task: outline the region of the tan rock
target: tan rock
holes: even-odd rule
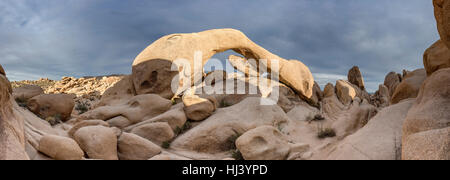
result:
[[[448,158],[449,151],[448,134],[448,128],[450,125],[450,95],[450,68],[446,68],[437,71],[427,78],[421,87],[420,92],[414,105],[409,111],[404,124],[403,125],[403,146],[405,147],[402,154],[404,159],[433,159],[437,157],[441,157]],[[431,142],[435,142],[433,146],[429,146]],[[426,140],[431,137],[435,137],[437,139],[432,139]]]
[[[125,131],[129,131],[128,132],[137,127],[140,126],[147,124],[158,122],[167,122],[172,129],[173,131],[177,130],[177,128],[182,128],[187,121],[187,118],[183,109],[183,105],[182,107],[175,108],[168,111],[158,116],[148,120],[146,120],[142,122],[125,128]]]
[[[324,97],[324,93],[322,92],[320,87],[318,83],[316,82],[314,82],[313,91],[313,95],[311,99],[313,103],[314,104],[318,104]]]
[[[429,76],[434,72],[440,69],[446,68],[450,68],[450,51],[446,45],[440,40],[439,40],[435,43],[425,51],[424,55],[423,60],[424,65],[427,72],[427,76]]]
[[[419,92],[419,90],[427,76],[426,77],[426,73],[425,69],[419,69],[412,72],[407,74],[407,75],[403,80],[397,87],[394,93],[391,98],[391,104],[395,104],[401,101],[402,100],[410,98],[416,98]]]
[[[44,94],[44,90],[40,87],[35,85],[26,85],[21,87],[13,89],[13,93],[14,99],[28,100],[34,97],[39,95]]]
[[[357,97],[358,93],[356,87],[351,85],[349,82],[342,80],[338,80],[336,83],[336,93],[338,98],[344,105],[348,105],[351,104],[354,98]]]
[[[450,127],[446,128],[426,131],[421,132],[413,134],[405,138],[403,142],[402,151],[402,156],[404,160],[450,160]]]
[[[439,32],[440,36],[443,41],[447,46],[448,47],[450,47],[450,24],[449,20],[450,14],[450,4],[448,1],[444,0],[433,0],[434,10],[435,17],[437,22],[437,28]]]
[[[365,100],[363,102],[358,98],[356,98],[349,110],[339,113],[342,115],[333,123],[332,128],[335,130],[338,137],[341,138],[345,137],[352,134],[356,132],[367,124],[371,118],[375,116],[377,113],[377,108],[370,104]]]
[[[161,153],[161,148],[153,143],[137,135],[128,133],[123,133],[118,140],[118,147],[119,159],[122,160],[146,160],[151,158]]]
[[[194,95],[184,95],[183,98],[184,110],[188,119],[196,121],[201,121],[207,118],[212,115],[216,108],[215,101],[216,101],[213,96],[208,99],[198,97],[200,96]]]
[[[131,75],[130,75],[123,77],[120,81],[116,83],[110,88],[106,90],[101,98],[100,102],[96,105],[96,107],[107,106],[111,106],[123,104],[127,103],[132,97],[136,95],[133,84]]]
[[[292,88],[301,95],[307,98],[311,98],[314,81],[311,73],[307,67],[299,61],[295,60],[285,60],[269,52],[256,44],[246,37],[242,32],[232,29],[217,29],[197,33],[187,34],[174,34],[163,37],[153,43],[137,56],[133,63],[133,81],[137,94],[150,93],[155,93],[167,98],[171,98],[174,94],[171,90],[172,81],[180,87],[176,91],[180,92],[191,86],[188,84],[183,84],[185,79],[191,79],[191,83],[193,83],[194,74],[201,78],[203,73],[201,69],[196,71],[194,67],[194,62],[195,52],[202,51],[201,61],[198,67],[203,67],[208,60],[214,55],[219,52],[223,52],[231,49],[242,55],[247,59],[257,59],[255,60],[265,59],[269,61],[263,63],[271,72],[278,72],[277,69],[272,69],[272,60],[279,60],[279,67],[280,80]],[[186,68],[177,67],[179,71],[183,71],[179,76],[175,77],[178,73],[175,71],[171,71],[172,63],[179,59],[186,59],[190,65],[190,73],[184,73]],[[178,66],[181,64],[174,63]]]
[[[131,130],[131,133],[135,134],[148,140],[158,145],[162,145],[165,142],[169,142],[173,139],[175,135],[174,132],[170,126],[167,122],[154,122],[156,123],[151,123],[142,125],[135,128]]]
[[[351,68],[348,73],[348,81],[353,84],[360,88],[361,90],[365,90],[364,80],[361,72],[358,66],[355,66]]]
[[[389,88],[389,95],[391,98],[393,94],[397,87],[400,83],[402,80],[402,79],[401,75],[394,72],[391,72],[387,74],[384,81],[384,85]]]
[[[59,116],[62,121],[68,121],[71,116],[72,111],[75,105],[72,95],[62,94],[45,94],[37,96],[31,98],[28,102],[28,109],[40,117],[44,119],[51,117]]]
[[[260,76],[260,73],[258,73],[258,65],[255,60],[248,61],[248,60],[242,57],[237,56],[233,55],[230,55],[228,59],[231,65],[236,69],[241,72],[245,74],[246,77],[250,77],[251,76],[256,77]]]
[[[117,105],[113,106],[102,106],[90,111],[83,114],[78,118],[82,120],[97,119],[108,121],[107,120],[115,117],[122,116],[129,120],[131,124],[135,124],[147,119],[155,117],[169,110],[172,105],[171,101],[163,98],[158,95],[152,94],[145,94],[136,96],[128,100],[126,104]]]
[[[85,120],[75,124],[68,132],[68,133],[70,137],[74,137],[74,134],[80,129],[84,127],[91,126],[99,126],[110,127],[108,123],[102,120]]]
[[[280,107],[276,105],[260,105],[262,98],[250,97],[231,107],[218,109],[214,114],[204,121],[190,130],[178,137],[172,142],[171,147],[175,149],[180,149],[188,151],[214,154],[219,153],[227,152],[231,149],[231,145],[229,141],[230,137],[236,136],[236,134],[242,134],[247,131],[263,125],[276,125],[283,126],[290,120]]]
[[[74,138],[80,146],[87,154],[89,158],[93,159],[114,160],[118,160],[117,151],[117,137],[114,131],[110,128],[102,126],[88,126],[80,129],[74,134]]]
[[[70,138],[52,135],[46,135],[40,140],[39,145],[39,151],[43,153],[56,160],[82,160],[84,157],[84,153],[79,146],[74,140]]]
[[[5,75],[5,72],[0,64],[0,138],[0,160],[28,160],[29,158],[25,150],[24,120],[18,116],[19,115],[13,112],[13,108],[15,103],[11,97],[12,90],[11,85],[9,81]]]
[[[110,126],[115,127],[122,129],[123,129],[131,125],[132,125],[131,121],[126,118],[122,116],[119,116],[115,117],[106,121]]]
[[[373,99],[374,102],[373,103],[378,107],[384,107],[389,106],[390,102],[389,90],[385,85],[381,84],[380,83],[379,88],[375,93],[372,99]]]
[[[271,126],[262,126],[246,132],[236,140],[236,146],[242,154],[245,160],[285,160],[290,152],[290,146],[286,137],[275,128]]]
[[[401,148],[402,126],[408,111],[414,102],[414,98],[409,100],[406,100],[398,104],[387,107],[383,109],[362,128],[355,133],[348,136],[335,146],[325,149],[324,152],[314,154],[313,159],[345,160],[395,160],[401,158]]]

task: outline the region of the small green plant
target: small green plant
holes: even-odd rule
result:
[[[60,114],[55,114],[57,115],[46,117],[48,118],[45,118],[46,121],[50,123],[51,126],[54,126],[60,123],[62,123],[61,116]]]
[[[161,147],[165,149],[169,149],[171,145],[171,141],[166,141],[162,143]]]
[[[224,107],[229,107],[232,105],[228,103],[224,100],[222,100],[221,103],[221,107],[226,108]]]
[[[28,103],[26,98],[22,96],[23,97],[19,97],[15,98],[15,100],[20,107],[27,108],[27,103]]]
[[[241,152],[237,149],[233,150],[231,150],[232,158],[234,158],[236,160],[244,160],[244,159]]]
[[[192,126],[190,122],[188,120],[181,128],[179,127],[176,128],[174,132],[176,136],[177,136],[184,133],[190,129],[192,128]]]
[[[234,132],[236,133],[228,138],[228,142],[230,145],[230,149],[232,157],[233,158],[236,160],[244,160],[244,159],[241,153],[237,147],[236,144],[237,139],[241,136],[241,134],[236,132]]]
[[[317,137],[320,139],[322,139],[330,137],[335,137],[336,135],[336,133],[334,129],[332,128],[323,128],[323,127],[321,124],[318,128],[318,132]]]
[[[170,100],[172,101],[172,105],[176,105],[177,103],[175,99]]]
[[[89,106],[87,102],[81,102],[77,104],[75,108],[79,113],[80,114],[82,114],[88,111],[89,110]]]

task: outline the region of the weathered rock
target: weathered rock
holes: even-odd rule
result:
[[[68,132],[68,135],[73,138],[75,133],[80,129],[84,127],[91,126],[99,126],[110,127],[108,123],[102,120],[86,120],[75,124]]]
[[[187,118],[182,105],[181,107],[175,108],[168,111],[158,116],[153,118],[134,125],[128,126],[130,127],[125,128],[125,131],[129,131],[128,132],[137,127],[140,126],[147,124],[158,122],[167,122],[171,128],[175,131],[179,128],[181,129],[187,121]]]
[[[393,160],[401,158],[401,148],[402,126],[408,111],[414,102],[414,98],[409,100],[406,100],[398,104],[387,107],[382,110],[374,117],[362,128],[355,133],[348,136],[336,145],[325,150],[321,153],[315,153],[312,159],[349,160]]]
[[[139,123],[141,121],[155,117],[169,110],[172,105],[171,101],[163,98],[158,95],[152,94],[146,94],[142,95],[139,95],[132,98],[125,104],[118,105],[114,106],[103,106],[82,114],[79,119],[83,120],[96,119],[104,120],[108,120],[115,117],[122,116],[129,120],[131,124]]]
[[[11,97],[12,90],[11,85],[8,79],[5,77],[5,72],[0,64],[0,145],[0,160],[25,160],[29,159],[25,149],[24,120],[17,115],[17,114],[13,112],[13,104],[14,102]]]
[[[212,115],[212,114],[216,109],[216,105],[215,101],[216,101],[214,97],[209,97],[209,99],[201,98],[196,95],[184,95],[183,98],[184,110],[188,119],[196,121],[201,121],[207,118]]]
[[[204,80],[205,84],[209,85],[213,85],[219,82],[221,82],[227,79],[227,75],[226,71],[220,70],[214,70],[216,71],[209,72],[205,75]]]
[[[236,146],[242,154],[245,160],[285,160],[290,152],[290,146],[286,137],[275,128],[272,126],[262,126],[246,132],[236,140]]]
[[[232,146],[229,141],[230,137],[236,136],[238,134],[242,134],[247,131],[263,125],[273,125],[283,127],[289,120],[289,119],[280,107],[276,105],[260,105],[262,98],[250,97],[235,105],[227,108],[223,108],[219,109],[210,117],[197,126],[193,128],[177,138],[172,142],[171,147],[175,149],[181,149],[189,151],[208,153],[212,154],[225,152],[230,150]]]
[[[339,118],[333,123],[332,128],[335,130],[338,137],[341,138],[345,137],[356,132],[367,124],[371,118],[375,116],[377,113],[377,109],[373,105],[369,104],[366,100],[362,101],[358,98],[356,98],[349,110],[344,112],[341,112]]]
[[[246,77],[250,77],[251,76],[256,77],[260,76],[260,73],[258,73],[258,65],[256,62],[256,60],[250,60],[250,61],[242,57],[237,56],[233,55],[230,55],[228,59],[231,65],[236,69],[241,72],[245,74]]]
[[[379,88],[375,93],[372,99],[373,103],[374,104],[378,107],[384,107],[389,106],[390,102],[389,90],[385,85],[381,84],[380,83]]]
[[[318,83],[316,82],[314,82],[313,91],[313,95],[311,99],[313,103],[313,104],[317,105],[324,97],[324,93],[322,92],[320,87]]]
[[[384,81],[384,85],[389,88],[389,96],[392,97],[392,94],[393,96],[395,90],[402,80],[402,79],[401,75],[394,72],[391,72],[387,74]]]
[[[395,104],[401,101],[402,100],[410,98],[416,98],[419,92],[419,90],[427,76],[426,73],[425,69],[419,69],[412,72],[407,74],[407,75],[403,80],[397,87],[394,93],[391,98],[391,104]]]
[[[122,129],[127,127],[133,124],[126,118],[122,116],[118,116],[116,117],[115,117],[106,121],[110,126],[115,127]]]
[[[28,109],[40,117],[44,119],[50,117],[54,117],[58,116],[63,121],[67,121],[70,117],[73,109],[75,105],[72,95],[62,94],[42,94],[44,95],[35,96],[29,100],[27,105]]]
[[[402,153],[403,160],[450,160],[450,127],[426,131],[413,134],[403,139]]]
[[[344,105],[348,105],[351,104],[354,98],[357,97],[357,92],[358,90],[348,82],[343,80],[338,80],[336,83],[336,93],[338,98]]]
[[[187,34],[174,34],[163,37],[153,43],[137,56],[133,63],[133,81],[137,94],[150,93],[155,93],[167,98],[171,98],[174,94],[171,87],[172,82],[179,87],[175,90],[179,92],[183,91],[193,83],[195,76],[202,78],[202,68],[211,57],[217,53],[226,51],[231,49],[242,55],[247,59],[254,59],[258,61],[261,59],[269,60],[262,63],[273,73],[279,73],[281,81],[292,88],[298,93],[306,98],[311,98],[314,81],[311,73],[305,65],[299,61],[295,60],[285,60],[269,52],[256,44],[249,39],[240,31],[232,29],[217,29],[197,33]],[[175,61],[181,59],[186,59],[191,68],[181,68],[179,63]],[[181,73],[177,76],[178,72],[170,70],[174,62]],[[272,68],[272,64],[278,59],[279,69]],[[198,57],[199,62],[194,63],[194,57]],[[190,79],[191,84],[184,81]],[[201,51],[201,55],[195,53]],[[185,73],[186,69],[191,71]]]
[[[348,73],[348,81],[353,84],[360,88],[361,90],[365,90],[364,80],[361,72],[358,66],[355,66],[351,68]]]
[[[74,138],[80,146],[87,154],[89,158],[93,159],[114,160],[118,160],[117,151],[117,137],[114,131],[110,128],[102,126],[88,126],[82,128],[75,132]]]
[[[47,135],[42,138],[41,139],[39,143],[39,151],[43,153],[56,160],[82,160],[84,156],[84,153],[79,146],[74,140],[70,138],[52,135]]]
[[[445,45],[446,44],[450,49],[450,4],[448,1],[444,0],[433,0],[434,10],[435,17],[437,22],[437,28],[439,32],[441,38]]]
[[[448,159],[449,149],[448,127],[450,127],[450,68],[446,68],[437,71],[427,78],[421,87],[420,92],[414,105],[409,111],[403,126],[403,153],[403,159],[430,159],[441,158]],[[428,146],[433,142],[434,146]],[[436,139],[427,139],[432,137]]]
[[[424,55],[423,60],[424,65],[427,72],[427,76],[429,76],[434,72],[440,69],[446,68],[450,68],[450,51],[446,45],[440,40],[439,40],[435,43],[425,51]]]
[[[322,109],[323,113],[327,115],[328,117],[332,119],[336,119],[339,118],[340,115],[343,110],[346,109],[346,108],[337,97],[336,93],[335,92],[335,87],[330,83],[326,85],[324,91],[324,98],[322,101]]]
[[[156,123],[151,123],[142,125],[135,128],[131,130],[131,133],[135,134],[148,140],[158,145],[162,145],[165,142],[169,142],[173,139],[175,135],[174,132],[170,126],[167,122],[154,122]]]
[[[112,87],[106,90],[102,96],[100,101],[96,106],[96,107],[107,106],[111,106],[125,104],[134,96],[136,95],[133,84],[131,75],[122,78],[119,82],[115,83]]]
[[[39,95],[44,94],[44,90],[40,87],[35,85],[26,85],[21,87],[13,89],[13,93],[14,99],[19,99],[25,101],[26,101],[34,97]]]
[[[161,148],[153,143],[137,135],[132,134],[128,133],[123,133],[118,140],[118,151],[119,159],[122,160],[146,160],[151,158],[161,153]]]

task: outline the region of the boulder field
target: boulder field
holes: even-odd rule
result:
[[[423,53],[423,69],[388,73],[376,92],[368,94],[361,69],[356,66],[350,67],[346,78],[326,85],[323,90],[315,81],[309,68],[300,61],[283,59],[253,42],[243,33],[234,29],[215,29],[196,33],[167,35],[153,42],[137,56],[131,66],[132,74],[116,76],[75,78],[65,77],[58,81],[43,79],[33,81],[9,82],[6,71],[0,64],[0,160],[82,160],[93,159],[116,160],[317,160],[420,160],[424,159],[450,160],[450,49],[450,1],[434,0],[437,28],[441,38]],[[228,73],[223,71],[203,72],[201,68],[214,54],[232,50],[242,56],[230,55],[229,62],[240,73]]]

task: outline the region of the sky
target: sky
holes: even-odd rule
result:
[[[233,28],[244,32],[248,37],[261,46],[285,59],[298,59],[309,67],[317,82],[322,86],[329,82],[333,83],[338,79],[346,79],[348,70],[355,65],[360,67],[368,92],[374,92],[383,81],[386,74],[392,71],[400,72],[404,69],[411,70],[423,68],[423,52],[439,38],[434,17],[432,0],[277,0],[225,0],[99,0],[1,0],[0,5],[0,63],[5,69],[10,80],[34,80],[44,77],[57,80],[64,76],[76,77],[115,74],[130,74],[132,61],[143,49],[162,36],[174,33],[188,33],[221,28]],[[214,57],[225,60],[227,52]]]

